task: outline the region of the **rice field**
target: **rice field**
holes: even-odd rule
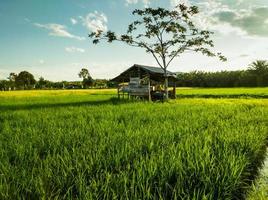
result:
[[[242,98],[209,98],[189,98],[187,94],[197,94],[198,89],[184,89],[186,97],[164,103],[157,103],[122,101],[115,100],[116,90],[26,91],[0,92],[0,199],[184,199],[189,200],[222,199],[245,199],[248,193],[252,188],[252,182],[260,169],[265,158],[268,134],[268,99]],[[240,89],[240,95],[247,93],[268,94],[265,88],[246,91]],[[233,90],[221,89],[218,94],[228,96],[229,92],[239,94],[238,89]],[[200,90],[201,95],[205,94],[204,90]],[[210,93],[216,94],[213,88]],[[225,94],[222,90],[228,90]]]
[[[248,200],[264,200],[268,199],[268,150],[267,148],[267,153],[263,168],[260,171],[259,175],[252,188],[248,196]]]
[[[268,90],[267,86],[262,88],[179,88],[177,89],[177,93],[178,97],[187,98],[199,97],[200,98],[263,98],[267,99],[268,97]]]

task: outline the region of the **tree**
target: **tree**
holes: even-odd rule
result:
[[[264,86],[265,84],[266,79],[268,79],[268,62],[265,60],[258,60],[256,61],[251,64],[250,65],[249,69],[250,73],[251,73],[255,76],[256,80],[256,81],[257,86]]]
[[[0,80],[0,90],[5,91],[9,90],[10,86],[10,82],[6,80]]]
[[[29,89],[33,87],[36,82],[33,75],[30,73],[26,71],[23,71],[19,73],[15,80],[16,85],[23,88],[24,89]]]
[[[166,98],[168,98],[168,84],[167,69],[175,58],[179,56],[186,51],[200,52],[205,55],[210,56],[218,56],[223,62],[227,59],[219,53],[214,53],[209,49],[214,46],[213,41],[209,38],[212,32],[205,30],[199,30],[194,24],[192,18],[199,12],[198,7],[194,6],[189,7],[183,4],[179,4],[173,11],[162,8],[146,8],[142,10],[137,9],[133,11],[132,15],[138,16],[138,20],[135,21],[128,26],[127,34],[119,35],[111,31],[104,32],[100,30],[90,33],[89,36],[92,40],[93,44],[98,44],[102,39],[111,43],[115,41],[119,41],[131,46],[145,49],[147,53],[151,54],[162,69],[163,69],[165,78],[165,88]]]
[[[10,83],[10,87],[15,90],[15,82],[17,75],[17,74],[12,72],[12,73],[9,74],[8,79]]]
[[[107,86],[107,80],[103,79],[98,79],[94,80],[94,87],[99,88],[106,88]]]
[[[89,71],[87,69],[83,68],[82,68],[78,75],[80,78],[87,79],[89,77],[90,77]]]
[[[50,82],[47,80],[46,80],[42,77],[40,77],[36,84],[36,88],[41,89],[42,89],[46,88],[50,86]]]
[[[12,72],[12,73],[9,74],[8,80],[12,82],[15,82],[15,80],[17,76],[17,74],[16,74]]]
[[[83,87],[84,88],[86,86],[91,86],[93,84],[93,80],[91,76],[90,75],[88,70],[84,68],[82,68],[78,75],[80,78],[83,78],[83,83],[82,81]]]

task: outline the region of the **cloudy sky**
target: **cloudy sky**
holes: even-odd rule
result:
[[[149,6],[154,7],[164,7],[171,9],[179,2],[196,5],[200,8],[200,15],[195,20],[196,24],[200,27],[214,31],[215,51],[220,51],[228,58],[228,62],[223,63],[214,58],[210,58],[197,54],[186,53],[174,61],[169,70],[174,71],[183,71],[204,70],[209,71],[245,69],[251,61],[258,59],[268,59],[268,0],[262,0],[56,0],[0,0],[0,79],[6,78],[10,72],[19,72],[24,69],[32,72],[36,78],[41,76],[50,80],[79,80],[77,74],[82,67],[88,68],[94,78],[112,78],[135,63],[149,65],[156,65],[155,60],[141,49],[132,48],[118,43],[111,44],[103,43],[97,46],[92,45],[88,37],[88,33],[97,29],[110,30],[123,33],[129,23],[135,18],[130,14],[133,9]]]

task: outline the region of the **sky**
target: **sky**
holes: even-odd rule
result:
[[[139,64],[155,66],[157,65],[154,59],[142,49],[130,47],[124,44],[118,43],[110,44],[103,42],[99,45],[93,45],[87,34],[98,29],[115,31],[123,34],[128,25],[135,19],[131,13],[135,8],[156,7],[164,7],[171,10],[179,3],[198,6],[200,10],[199,14],[194,20],[197,26],[214,32],[213,38],[215,45],[214,51],[221,52],[228,58],[228,62],[222,62],[215,58],[209,58],[197,53],[186,53],[177,58],[169,67],[169,71],[180,72],[187,72],[195,70],[212,71],[246,69],[250,63],[257,59],[268,59],[268,0],[262,0],[56,0],[0,0],[0,79],[6,79],[11,71],[17,73],[24,70],[31,72],[37,80],[41,76],[48,80],[57,81],[65,80],[70,81],[79,79],[78,74],[81,68],[87,68],[93,78],[104,78],[111,79],[134,64]]]

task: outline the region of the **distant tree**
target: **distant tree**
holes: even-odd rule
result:
[[[80,78],[87,79],[90,75],[88,69],[82,68],[78,75]]]
[[[79,77],[83,79],[82,83],[83,87],[84,88],[92,85],[93,84],[93,80],[91,76],[90,75],[89,71],[87,69],[83,68],[82,68],[78,75]]]
[[[251,73],[254,75],[255,75],[257,86],[265,86],[268,79],[268,62],[265,60],[258,60],[250,64],[249,71]]]
[[[110,81],[107,81],[107,87],[110,88],[116,88],[116,84],[112,81],[108,80]]]
[[[183,4],[179,4],[174,11],[162,8],[146,8],[142,10],[137,9],[133,11],[132,15],[136,15],[140,18],[128,26],[127,34],[119,35],[112,31],[104,32],[100,30],[90,33],[89,37],[93,39],[93,44],[98,44],[101,40],[105,40],[111,43],[115,41],[119,41],[125,43],[130,46],[142,48],[148,53],[152,55],[160,67],[163,69],[165,78],[165,88],[166,98],[168,98],[168,84],[167,69],[174,59],[186,51],[200,52],[207,56],[218,56],[223,62],[227,59],[219,53],[213,53],[209,48],[214,47],[213,42],[210,38],[212,32],[205,30],[199,30],[194,24],[192,18],[194,15],[198,14],[198,7],[194,6],[189,7]]]
[[[5,91],[9,90],[10,86],[10,82],[6,80],[0,80],[0,89],[1,91]]]
[[[8,79],[10,83],[10,87],[14,90],[15,90],[15,82],[17,75],[17,74],[12,72],[12,73],[9,74]]]
[[[14,82],[15,82],[15,80],[17,76],[17,74],[12,72],[12,73],[9,74],[8,80]]]
[[[51,82],[47,83],[49,84],[51,88],[60,89],[64,89],[67,84],[67,82],[66,81],[63,81],[59,82]]]
[[[178,73],[177,76],[178,79],[177,86],[196,87],[261,87],[268,86],[268,62],[259,60],[252,63],[247,70],[229,71],[207,72],[200,71],[196,71],[185,73]]]
[[[19,73],[16,77],[15,81],[16,85],[23,88],[24,89],[29,89],[33,87],[36,82],[33,75],[30,73],[26,71],[23,71]]]
[[[93,85],[94,81],[91,76],[90,78],[89,76],[89,78],[83,80],[83,87],[89,87]]]
[[[256,87],[257,85],[256,78],[257,77],[248,70],[244,70],[243,72],[242,70],[239,77],[238,86],[243,87]]]
[[[256,61],[251,64],[250,65],[249,70],[253,71],[257,74],[259,74],[259,75],[267,72],[268,66],[268,62],[265,60],[258,60]]]
[[[36,84],[36,88],[41,89],[43,89],[49,87],[49,81],[44,79],[43,77],[40,77]]]
[[[94,87],[99,88],[106,88],[107,86],[107,80],[103,79],[96,79],[94,82]]]

